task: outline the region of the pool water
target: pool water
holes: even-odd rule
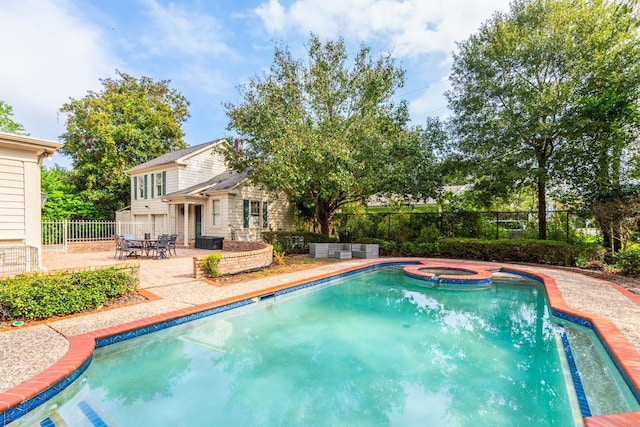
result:
[[[334,426],[338,425],[361,426],[561,426],[582,425],[573,386],[562,365],[567,365],[542,287],[531,280],[509,275],[497,275],[492,288],[480,291],[461,291],[424,288],[417,280],[405,277],[400,269],[391,268],[360,273],[334,281],[96,350],[93,361],[85,373],[68,389],[13,425],[31,425],[45,419],[74,426],[91,425],[126,426],[156,425],[187,426]],[[629,410],[625,399],[602,410],[617,412]],[[579,332],[572,339],[584,339]]]

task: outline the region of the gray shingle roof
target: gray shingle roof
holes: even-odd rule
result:
[[[193,146],[188,147],[184,149],[171,152],[158,157],[129,169],[128,172],[135,172],[153,167],[177,162],[177,161],[210,145],[212,146],[217,144],[224,139],[220,139],[216,140]]]
[[[226,171],[206,181],[192,186],[166,195],[165,197],[179,196],[192,195],[198,193],[219,191],[232,189],[247,178],[247,172],[240,173],[232,170],[226,170]]]

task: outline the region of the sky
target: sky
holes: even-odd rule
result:
[[[187,145],[195,145],[234,134],[227,129],[228,121],[223,104],[240,102],[239,86],[267,72],[272,62],[275,44],[286,46],[295,58],[304,59],[310,33],[317,34],[324,42],[342,37],[352,57],[362,44],[368,46],[375,57],[390,52],[399,67],[406,71],[405,86],[397,91],[394,101],[407,100],[413,126],[424,123],[429,116],[447,117],[448,111],[444,92],[450,88],[448,77],[456,44],[465,40],[496,12],[508,10],[509,0],[173,0],[0,0],[0,51],[5,59],[0,70],[0,99],[13,107],[13,120],[21,124],[32,137],[64,142],[59,138],[65,132],[66,118],[58,110],[71,99],[81,99],[90,91],[101,91],[101,79],[116,78],[116,70],[134,76],[170,81],[169,86],[182,94],[190,103],[190,117],[183,125]],[[70,159],[58,154],[51,161],[67,168],[73,167]]]

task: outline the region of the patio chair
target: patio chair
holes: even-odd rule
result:
[[[178,234],[171,234],[169,237],[169,252],[170,254],[172,249],[173,251],[174,256],[177,256],[176,249]]]
[[[155,255],[156,253],[155,259],[164,259],[168,258],[169,252],[169,237],[166,235],[161,235],[155,247]]]
[[[142,247],[138,246],[135,241],[130,241],[119,235],[120,242],[118,243],[120,255],[120,259],[122,259],[124,254],[125,257],[141,256],[143,251]]]
[[[119,256],[124,245],[124,237],[122,236],[114,236],[115,246],[115,250],[114,259],[119,258]]]

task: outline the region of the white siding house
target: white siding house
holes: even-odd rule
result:
[[[238,240],[260,240],[262,231],[290,229],[294,226],[293,208],[284,197],[276,197],[251,185],[245,175],[227,169],[223,156],[214,149],[219,145],[228,143],[221,139],[169,153],[137,166],[127,171],[131,179],[131,204],[129,209],[116,212],[116,219],[149,224],[152,234],[176,233],[185,246],[197,236],[214,236]]]
[[[40,256],[42,237],[41,219],[42,205],[42,197],[40,180],[42,160],[51,156],[64,144],[20,135],[0,133],[0,273],[21,271],[41,268]],[[35,256],[31,256],[31,248],[35,248]]]

